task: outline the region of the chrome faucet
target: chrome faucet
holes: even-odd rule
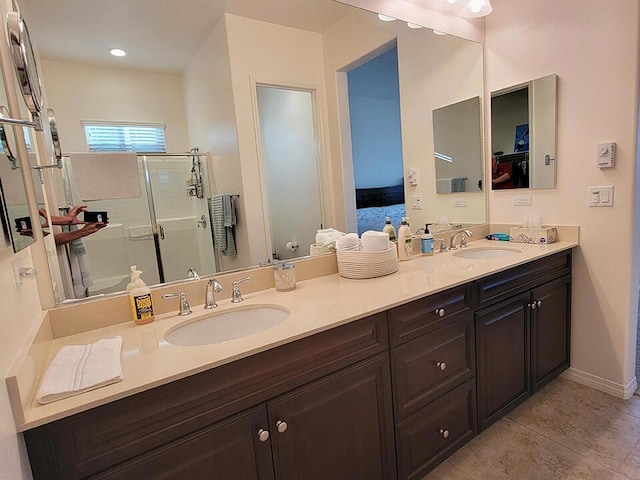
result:
[[[441,238],[436,240],[436,241],[439,245],[439,252],[441,253],[445,253],[447,252],[447,248],[445,239],[444,238]]]
[[[163,299],[180,298],[180,305],[179,316],[185,316],[191,314],[192,312],[185,292],[178,293],[168,293],[163,295]]]
[[[212,309],[218,306],[215,299],[215,293],[220,293],[223,289],[221,284],[214,278],[208,280],[206,287],[205,302],[204,309]]]
[[[243,300],[239,285],[251,279],[249,278],[251,277],[246,277],[240,280],[236,281],[235,280],[232,284],[233,289],[232,294],[232,298],[231,302],[234,303],[241,303]]]
[[[466,237],[473,237],[473,233],[468,230],[463,229],[455,232],[451,235],[450,243],[449,248],[451,250],[456,250],[455,241],[458,236],[460,236],[460,248],[466,248],[467,244]]]

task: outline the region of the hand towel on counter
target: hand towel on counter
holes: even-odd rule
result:
[[[321,229],[317,231],[315,238],[315,245],[318,247],[330,247],[335,248],[337,242],[341,237],[345,236],[345,233],[336,230],[332,228],[326,229]]]
[[[63,346],[58,352],[44,374],[36,398],[39,404],[46,404],[123,380],[121,361],[120,357],[122,345],[122,337],[118,336],[111,339],[102,339],[92,344]]]
[[[73,173],[72,177],[79,196],[82,201],[128,198],[137,198],[141,197],[140,177],[136,152],[118,152],[114,153],[74,153],[69,156]]]
[[[234,228],[237,221],[236,210],[236,205],[237,195],[215,195],[209,199],[210,216],[214,239],[214,247],[220,251],[225,256],[234,256],[237,254],[234,235]]]
[[[382,252],[387,250],[389,246],[389,237],[388,233],[376,231],[367,231],[362,234],[361,238],[362,242],[362,252]]]
[[[359,250],[360,242],[357,233],[349,233],[339,238],[336,244],[336,249],[343,251],[355,251]]]

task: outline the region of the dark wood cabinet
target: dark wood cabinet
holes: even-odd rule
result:
[[[264,433],[268,427],[266,408],[262,405],[164,446],[117,467],[91,477],[92,479],[127,480],[136,479],[161,480],[273,480],[274,476],[269,435]]]
[[[268,403],[275,469],[277,480],[352,480],[356,479],[379,480],[390,480],[395,478],[395,455],[388,355],[379,356],[292,392]]]
[[[477,367],[478,401],[478,415],[479,429],[483,430],[527,398],[530,394],[529,375],[529,292],[526,292],[496,305],[482,310],[476,313],[476,341],[478,358]]]
[[[567,275],[532,290],[531,295],[531,386],[533,393],[569,367],[570,357],[570,336],[571,276]]]

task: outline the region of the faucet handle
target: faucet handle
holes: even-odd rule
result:
[[[441,238],[438,240],[440,245],[439,244],[440,250],[439,248],[440,253],[445,253],[447,252],[447,248],[445,239],[443,238]]]
[[[251,279],[249,278],[251,277],[245,277],[245,278],[232,282],[233,291],[232,292],[232,303],[239,303],[243,301],[242,295],[240,290],[239,285],[246,282]]]
[[[165,299],[180,298],[180,305],[179,316],[185,316],[191,314],[192,312],[185,292],[178,293],[168,293],[163,295],[162,298]]]

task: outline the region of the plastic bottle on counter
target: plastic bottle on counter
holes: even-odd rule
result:
[[[398,258],[402,261],[411,260],[413,255],[412,234],[409,225],[409,221],[408,217],[402,217],[402,223],[398,231]]]
[[[433,255],[434,251],[434,244],[433,235],[428,233],[424,233],[421,237],[421,253],[424,255]]]
[[[153,322],[155,317],[154,315],[152,301],[151,290],[141,278],[142,271],[137,270],[135,266],[131,266],[131,282],[127,287],[128,290],[131,285],[131,289],[129,290],[133,321],[139,325],[147,324]]]
[[[385,216],[385,224],[383,228],[382,232],[387,233],[389,236],[389,241],[395,241],[396,239],[396,234],[395,227],[392,225],[391,220],[389,216]]]

